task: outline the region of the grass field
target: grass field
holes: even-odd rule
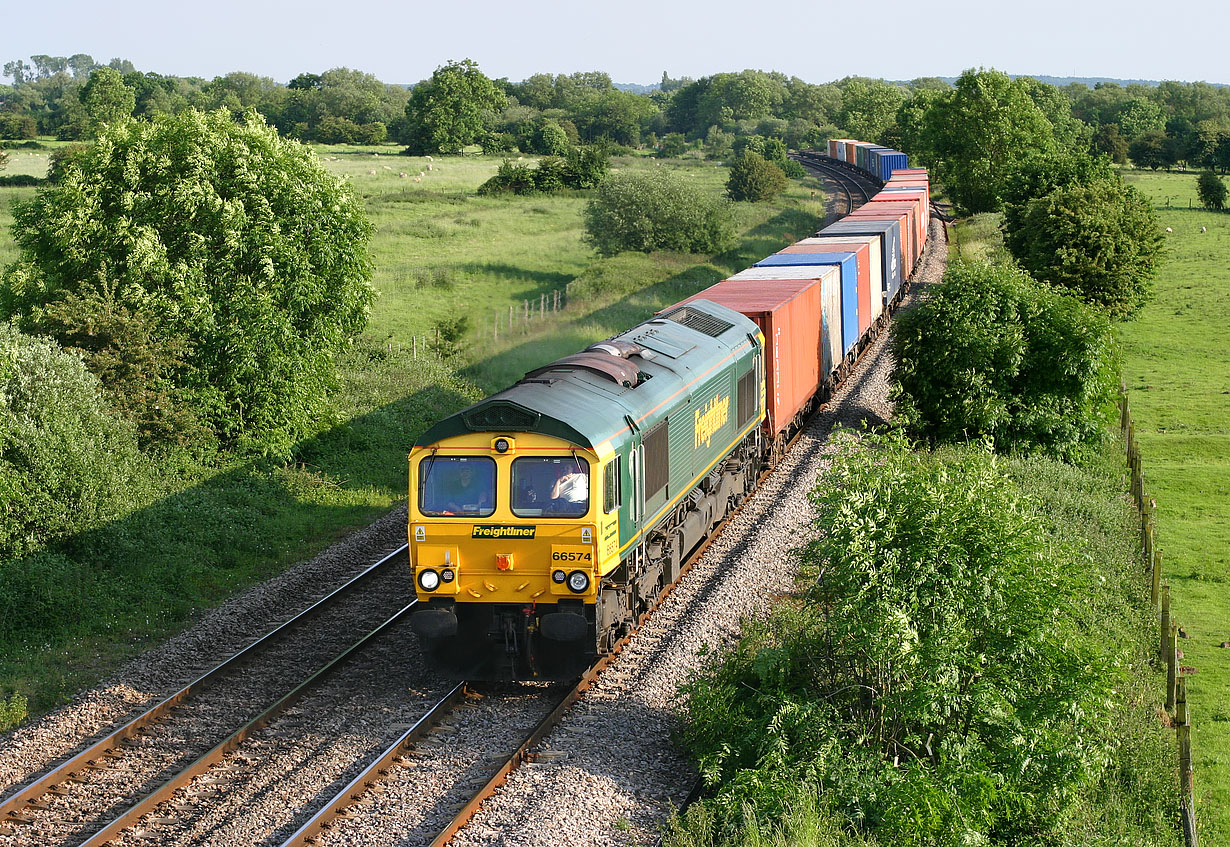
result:
[[[1172,610],[1190,638],[1181,642],[1182,664],[1195,669],[1188,688],[1194,724],[1192,732],[1202,845],[1230,845],[1230,650],[1219,645],[1230,640],[1230,453],[1230,271],[1230,215],[1196,211],[1196,175],[1125,171],[1125,179],[1153,201],[1167,233],[1168,256],[1155,281],[1155,298],[1136,319],[1116,326],[1126,383],[1143,455],[1146,487],[1158,501],[1157,543],[1163,552],[1165,577],[1172,587]],[[980,215],[958,225],[949,257],[957,255],[957,243],[964,257],[993,254],[1003,246],[997,230],[998,215]]]
[[[218,467],[169,467],[161,499],[71,543],[85,554],[85,572],[109,575],[105,583],[82,582],[84,614],[43,643],[0,643],[0,703],[13,692],[29,697],[32,713],[54,706],[145,646],[183,626],[198,611],[318,550],[352,528],[365,525],[405,497],[406,453],[417,434],[444,415],[510,383],[532,367],[616,332],[814,230],[824,206],[816,181],[794,182],[788,194],[771,203],[737,205],[737,243],[724,255],[632,254],[600,260],[581,238],[584,194],[528,198],[477,198],[473,191],[499,167],[500,157],[409,158],[396,155],[397,148],[318,147],[317,156],[325,167],[347,178],[362,197],[377,229],[372,244],[377,298],[368,329],[338,364],[342,385],[335,398],[336,420],[298,446],[295,463],[247,460]],[[408,339],[427,336],[436,320],[465,314],[473,321],[456,357],[445,361],[421,352],[416,360]],[[565,310],[493,336],[494,317],[577,279]],[[720,192],[726,169],[696,160],[657,163],[644,157],[613,160],[614,168],[676,167],[714,194]],[[34,188],[0,188],[0,265],[17,257],[10,229],[12,201],[34,196]],[[17,170],[37,174],[46,168],[46,151]]]
[[[1170,254],[1156,280],[1156,298],[1136,320],[1121,326],[1125,376],[1142,451],[1147,487],[1158,501],[1157,543],[1164,554],[1166,579],[1171,583],[1174,613],[1191,638],[1182,642],[1183,664],[1195,668],[1188,687],[1193,715],[1192,741],[1204,844],[1230,844],[1230,650],[1220,646],[1230,640],[1230,362],[1230,215],[1187,210],[1189,201],[1196,205],[1196,174],[1128,172],[1125,178],[1154,201],[1163,226],[1174,230],[1167,237]]]

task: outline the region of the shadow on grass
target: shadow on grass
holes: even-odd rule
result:
[[[574,277],[566,273],[531,269],[503,263],[487,263],[471,263],[458,266],[458,270],[466,274],[487,276],[530,283],[534,284],[533,294],[549,293],[557,289],[563,289]]]

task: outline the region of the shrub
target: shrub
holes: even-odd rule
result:
[[[1062,151],[1050,153],[1035,152],[1014,162],[1006,174],[1000,191],[1004,208],[1003,229],[1006,243],[1012,242],[1016,250],[1023,247],[1021,228],[1027,205],[1030,201],[1045,196],[1058,189],[1081,185],[1086,186],[1101,182],[1120,183],[1120,178],[1107,157]]]
[[[719,198],[709,196],[682,177],[663,168],[646,172],[613,174],[602,183],[585,210],[586,238],[602,256],[610,256],[625,250],[645,252],[668,250],[698,253],[718,253],[729,244],[733,236],[731,212],[727,204]]]
[[[787,178],[782,168],[754,152],[743,152],[732,165],[727,183],[727,192],[733,200],[757,202],[769,200],[784,190],[787,184]]]
[[[534,135],[534,152],[550,156],[563,156],[569,151],[570,144],[567,132],[557,123],[549,120],[541,123]]]
[[[302,144],[285,141],[252,112],[237,124],[224,109],[209,114],[191,110],[146,121],[129,119],[106,125],[94,146],[62,163],[56,183],[16,209],[14,230],[21,253],[0,290],[0,310],[16,314],[25,327],[42,326],[52,303],[71,295],[112,301],[151,322],[156,340],[183,348],[182,365],[173,370],[173,384],[203,423],[226,444],[284,455],[294,441],[319,427],[334,374],[333,355],[365,325],[372,297],[367,243],[373,229],[359,200],[342,181],[328,173]]]
[[[0,138],[18,140],[27,140],[37,138],[37,124],[32,115],[19,113],[5,113],[0,113]],[[35,142],[35,146],[40,146]]]
[[[63,351],[50,340],[22,334],[10,325],[0,323],[0,562],[32,552],[51,542],[116,517],[148,488],[147,478],[132,427],[110,415],[98,379],[87,370],[79,357]]]
[[[514,152],[518,149],[516,139],[512,134],[505,132],[487,132],[480,138],[480,144],[482,151],[485,155],[491,155]]]
[[[540,193],[553,193],[563,190],[566,186],[566,167],[563,160],[553,155],[540,159],[532,175],[534,189]]]
[[[1108,564],[1067,525],[1062,533],[1002,470],[996,458],[975,447],[918,455],[892,436],[859,450],[841,450],[824,482],[812,495],[817,517],[801,554],[803,589],[766,619],[751,623],[735,648],[689,686],[684,742],[696,754],[708,791],[708,820],[693,819],[693,831],[709,828],[713,844],[748,820],[790,821],[799,793],[809,790],[878,843],[912,845],[1059,844],[1074,824],[1087,828],[1114,814],[1097,808],[1108,793],[1130,801],[1117,824],[1127,824],[1131,843],[1175,843],[1162,796],[1133,793],[1123,771],[1163,771],[1154,784],[1166,782],[1166,746],[1125,743],[1119,736],[1126,722],[1158,743],[1165,737],[1155,721],[1137,721],[1150,710],[1132,705],[1138,691],[1125,691],[1126,666],[1145,676],[1146,612],[1138,578],[1130,574],[1131,529],[1120,527],[1128,558]],[[1126,754],[1137,757],[1127,766],[1116,760]]]
[[[520,163],[505,159],[497,169],[497,173],[478,188],[477,193],[481,196],[486,196],[507,193],[522,195],[531,194],[535,192],[534,174],[530,167]]]
[[[893,376],[899,415],[916,434],[939,443],[990,439],[999,450],[1037,450],[1068,458],[1099,436],[1102,411],[1111,391],[1110,330],[1106,316],[1070,295],[1042,287],[1020,270],[978,263],[952,265],[932,297],[896,320],[891,341],[896,363]]]
[[[1204,171],[1198,178],[1197,185],[1200,201],[1206,208],[1217,211],[1223,211],[1226,205],[1227,191],[1225,183],[1212,171]]]
[[[596,188],[606,176],[609,170],[609,151],[604,145],[587,145],[572,148],[565,157],[564,178],[567,187],[575,189],[589,189]]]
[[[1106,310],[1113,318],[1131,317],[1149,300],[1152,279],[1163,255],[1164,244],[1159,221],[1148,200],[1131,187],[1104,181],[1088,185],[1075,185],[1059,189],[1028,203],[1016,235],[1005,243],[1022,266],[1037,279],[1068,290]]]
[[[658,146],[658,152],[661,156],[671,158],[682,156],[686,151],[688,147],[686,139],[682,133],[675,132],[669,133],[662,137]]]

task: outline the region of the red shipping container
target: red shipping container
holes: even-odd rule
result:
[[[864,220],[899,220],[901,224],[902,242],[903,277],[908,277],[921,250],[917,243],[918,239],[917,215],[915,205],[911,204],[876,203],[864,205],[846,218]]]
[[[784,248],[778,253],[795,254],[847,252],[855,254],[856,258],[858,300],[857,305],[859,336],[865,334],[880,310],[874,310],[871,265],[871,253],[868,243],[845,242],[840,244],[835,242],[814,243],[812,238]],[[878,291],[875,299],[879,299]]]
[[[834,266],[752,268],[742,272],[753,278],[725,280],[678,303],[704,299],[724,305],[743,314],[755,322],[765,337],[767,436],[774,437],[789,425],[840,361],[840,270]],[[757,278],[781,275],[782,279]]]
[[[918,202],[921,219],[920,224],[924,233],[929,225],[930,218],[928,193],[926,189],[912,186],[908,187],[894,185],[892,190],[883,190],[873,197],[871,201],[901,201],[912,200]]]
[[[881,195],[877,195],[868,203],[859,209],[873,211],[884,209],[906,209],[910,215],[910,223],[914,240],[915,259],[919,255],[926,240],[925,207],[922,196],[918,195],[911,199],[888,199]]]

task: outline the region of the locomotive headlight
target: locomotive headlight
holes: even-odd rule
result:
[[[588,589],[590,581],[588,575],[582,571],[578,570],[570,573],[567,578],[568,587],[575,593],[583,593]]]
[[[424,569],[419,572],[417,580],[421,589],[426,592],[431,592],[436,590],[440,584],[440,575],[435,571],[431,569]]]
[[[455,573],[451,568],[447,568],[441,571],[441,578],[444,583],[451,583],[455,578]]]
[[[563,584],[566,579],[566,573],[562,570],[555,570],[552,574],[552,579],[554,583],[559,584]]]

